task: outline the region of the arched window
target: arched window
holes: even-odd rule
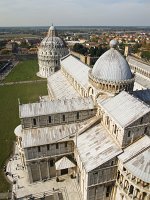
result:
[[[65,121],[65,115],[63,115],[63,121]]]
[[[115,123],[114,130],[115,135],[117,131],[117,125]]]
[[[131,131],[128,132],[128,137],[130,137],[131,133]]]
[[[131,184],[129,191],[129,194],[133,194],[134,188]]]
[[[113,166],[114,165],[114,161],[111,161],[111,166]]]
[[[48,147],[50,147],[48,143],[47,146],[47,150],[51,149]]]
[[[36,126],[37,122],[36,124],[36,120],[37,119],[33,118],[33,125]]]
[[[67,147],[67,142],[65,142],[65,147]]]
[[[38,152],[41,152],[41,149],[39,145],[38,148]]]
[[[106,197],[109,197],[111,189],[111,187],[109,186],[107,186],[106,191]]]
[[[49,116],[49,123],[51,123],[51,116]]]
[[[147,132],[147,127],[145,127],[144,132],[145,135]]]
[[[79,119],[79,112],[77,112],[77,119]]]
[[[143,116],[140,121],[140,124],[144,123],[143,122]]]
[[[117,181],[120,177],[120,172],[118,170],[117,179]]]
[[[54,164],[54,160],[50,160],[50,167],[53,167],[55,163]]]

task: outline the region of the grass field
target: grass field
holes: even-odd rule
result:
[[[19,38],[25,38],[23,37],[30,38],[39,38],[39,35],[25,34],[0,34],[0,39],[6,39],[11,38],[9,39],[16,38],[18,39]]]
[[[37,101],[39,96],[46,95],[47,93],[46,82],[39,82],[41,83],[21,84],[14,85],[8,86],[1,86],[0,89],[0,192],[7,192],[10,186],[6,181],[4,177],[2,172],[3,166],[6,161],[9,157],[9,156],[12,152],[13,143],[15,139],[14,132],[15,127],[21,122],[19,122],[18,105],[18,98],[20,98],[21,103],[25,103]],[[35,60],[34,63],[36,63]],[[17,71],[16,74],[18,73]]]
[[[36,76],[37,71],[38,73],[39,67],[38,69],[38,64],[37,60],[26,60],[24,61],[20,61],[18,65],[11,71],[9,75],[5,78],[4,83],[7,82],[22,81],[37,80],[42,79]]]

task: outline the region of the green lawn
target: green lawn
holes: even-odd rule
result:
[[[20,98],[21,103],[27,103],[37,101],[39,96],[46,95],[47,91],[46,82],[39,82],[41,83],[21,84],[14,85],[8,86],[1,86],[0,89],[0,192],[7,192],[10,186],[6,181],[4,177],[2,172],[3,166],[5,162],[9,157],[9,156],[12,152],[13,141],[15,140],[14,130],[16,126],[21,122],[19,122],[18,105],[18,98]],[[34,63],[36,63],[35,60]]]
[[[26,60],[24,61],[20,61],[18,65],[11,71],[9,75],[5,78],[4,82],[10,82],[21,81],[38,80],[42,78],[37,77],[36,74],[37,73],[39,69],[37,60]]]
[[[3,39],[12,38],[10,39],[14,38],[18,38],[16,39],[21,38],[25,38],[23,37],[29,38],[27,37],[32,38],[39,38],[39,35],[25,34],[0,34],[0,39]]]

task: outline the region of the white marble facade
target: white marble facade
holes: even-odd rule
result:
[[[49,100],[40,99],[37,103],[19,105],[19,110],[21,125],[15,131],[17,138],[20,155],[24,167],[28,172],[28,180],[30,184],[44,180],[49,180],[55,177],[61,177],[64,173],[76,177],[76,181],[81,191],[82,200],[130,200],[134,199],[139,200],[150,200],[150,176],[149,172],[150,166],[150,109],[148,103],[150,99],[149,91],[133,91],[134,75],[131,71],[129,66],[120,53],[115,50],[115,42],[111,42],[111,48],[97,62],[92,70],[77,59],[71,55],[69,55],[61,59],[61,69],[48,78],[48,96]],[[145,100],[142,96],[146,93]]]
[[[64,41],[59,37],[58,36],[57,32],[54,26],[51,26],[49,29],[47,36],[43,39],[38,49],[38,55],[39,73],[38,71],[37,75],[43,78],[47,78],[59,69],[60,69],[60,59],[68,54],[68,49]]]

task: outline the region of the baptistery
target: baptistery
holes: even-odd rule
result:
[[[42,41],[38,49],[38,55],[39,73],[38,71],[37,75],[43,78],[47,78],[60,68],[60,59],[68,54],[68,49],[64,41],[59,37],[55,27],[53,26],[51,26],[48,31],[47,35]]]

